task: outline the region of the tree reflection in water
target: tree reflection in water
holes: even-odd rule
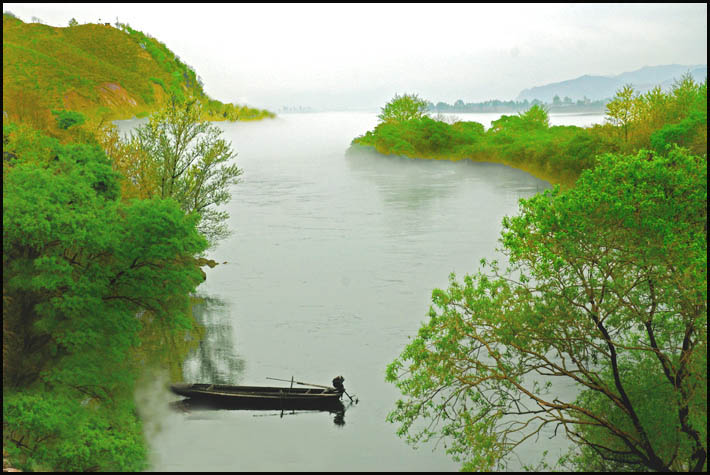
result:
[[[218,384],[239,384],[245,367],[245,361],[237,353],[234,338],[234,333],[228,305],[222,300],[208,296],[200,296],[199,301],[192,306],[193,314],[197,322],[204,327],[204,336],[197,349],[189,353],[183,365],[183,380],[194,383],[200,382]]]
[[[234,330],[230,316],[228,304],[220,299],[209,296],[200,296],[198,302],[194,303],[192,308],[195,319],[204,329],[204,335],[197,349],[190,352],[183,364],[183,380],[192,383],[204,383],[238,385],[245,370],[245,360],[237,354],[234,338]],[[353,403],[348,401],[347,405],[341,404],[337,407],[324,410],[281,410],[275,413],[272,407],[269,412],[251,407],[240,407],[232,405],[226,407],[188,399],[184,399],[170,403],[171,410],[197,416],[196,412],[220,410],[241,410],[258,412],[253,417],[264,417],[275,416],[282,417],[310,413],[326,412],[333,415],[333,423],[340,428],[345,425],[345,412]]]

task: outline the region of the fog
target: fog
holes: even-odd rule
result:
[[[282,106],[304,106],[319,109],[376,109],[397,93],[412,92],[434,102],[513,100],[522,89],[586,75],[614,75],[648,66],[667,64],[704,64],[707,60],[707,4],[262,4],[101,4],[33,4],[3,3],[3,9],[28,22],[34,17],[49,25],[66,26],[72,17],[80,23],[120,21],[159,39],[199,73],[208,94],[227,103],[233,101],[275,110]]]

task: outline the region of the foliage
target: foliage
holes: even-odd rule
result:
[[[82,113],[74,111],[62,110],[58,111],[56,110],[52,110],[52,114],[54,115],[57,122],[58,127],[63,130],[69,129],[70,127],[83,124],[85,122],[86,118]]]
[[[603,155],[595,168],[584,171],[574,188],[562,192],[558,187],[522,202],[519,216],[503,219],[502,252],[511,262],[505,272],[492,262],[490,276],[483,269],[459,282],[452,276],[449,288],[432,292],[433,308],[415,338],[387,369],[387,380],[396,384],[406,398],[399,401],[387,420],[400,424],[399,433],[415,444],[437,436],[446,440],[447,451],[464,464],[464,469],[492,470],[516,447],[547,428],[562,429],[577,446],[566,460],[574,468],[590,469],[707,470],[707,228],[707,170],[704,159],[675,148],[664,157],[644,151],[636,155]],[[575,385],[578,394],[571,397],[545,380]]]
[[[158,170],[146,153],[133,142],[122,138],[117,127],[112,124],[104,124],[98,132],[97,136],[98,142],[111,161],[113,169],[118,172],[122,199],[131,200],[136,198],[145,199],[159,195],[158,188]]]
[[[646,97],[644,103],[645,114],[642,114],[641,126],[657,117],[663,118],[655,128],[647,127],[646,135],[652,147],[660,153],[666,152],[675,144],[686,147],[697,154],[707,154],[707,82],[700,84],[695,83],[688,74],[675,83],[670,94],[659,100],[655,98]]]
[[[153,62],[141,55],[142,49],[124,33],[114,28],[93,24],[78,25],[65,28],[58,28],[36,24],[27,24],[20,21],[7,21],[3,20],[3,106],[11,119],[19,119],[17,109],[21,107],[28,108],[21,97],[25,91],[35,91],[41,96],[41,103],[36,100],[32,107],[40,110],[59,109],[69,109],[78,110],[90,116],[105,102],[110,103],[113,110],[132,115],[136,110],[151,104],[155,101],[153,86],[145,78],[165,76],[162,70]]]
[[[156,180],[153,186],[155,197],[176,199],[185,213],[194,213],[199,217],[198,228],[212,245],[230,233],[225,224],[229,214],[216,208],[230,200],[229,186],[237,183],[242,171],[231,160],[237,155],[232,151],[230,143],[221,138],[221,130],[201,118],[200,105],[192,101],[180,104],[174,101],[167,107],[151,116],[148,123],[140,126],[132,133],[129,146],[140,156],[146,172],[138,175],[128,175],[137,182],[153,176]]]
[[[550,127],[548,112],[543,106],[535,105],[526,111],[512,116],[504,115],[493,123],[487,132],[481,123],[460,121],[450,124],[427,117],[400,122],[389,121],[379,123],[374,130],[353,140],[353,144],[370,145],[381,153],[423,158],[469,159],[501,162],[520,167],[542,176],[567,184],[572,183],[582,171],[592,165],[594,156],[600,153],[614,150],[614,146],[599,133],[577,127]]]
[[[582,171],[594,166],[596,155],[620,152],[633,153],[642,149],[652,149],[661,154],[668,153],[676,144],[685,147],[697,155],[707,155],[707,82],[698,85],[689,74],[674,84],[669,93],[656,88],[641,96],[637,95],[631,86],[624,87],[609,104],[609,119],[606,124],[585,128],[570,126],[550,126],[548,109],[538,103],[516,115],[503,115],[493,122],[487,131],[478,123],[457,121],[452,124],[426,117],[382,121],[374,129],[353,140],[354,145],[373,146],[379,153],[402,155],[414,158],[468,159],[500,162],[526,170],[540,177],[567,187],[572,186]]]
[[[608,120],[613,124],[621,127],[625,142],[628,142],[629,130],[631,126],[638,118],[638,101],[632,85],[628,84],[618,91],[614,98],[606,105]]]
[[[4,149],[3,190],[3,343],[4,363],[3,382],[6,404],[3,412],[4,440],[27,469],[104,470],[131,470],[143,467],[145,451],[131,400],[138,371],[132,355],[147,327],[173,332],[193,328],[188,315],[188,295],[204,278],[194,259],[208,245],[196,230],[197,216],[186,215],[173,199],[121,200],[118,177],[101,147],[87,144],[63,144],[40,133],[12,125],[3,128]]]
[[[202,105],[202,118],[206,120],[225,120],[234,121],[239,120],[243,121],[258,120],[275,117],[275,114],[269,111],[261,109],[251,108],[247,106],[235,104],[226,104],[219,101],[210,99]]]
[[[4,13],[3,18],[3,108],[10,120],[28,123],[34,127],[60,135],[62,129],[56,130],[50,111],[67,109],[81,111],[92,124],[108,119],[127,118],[160,108],[173,97],[177,100],[197,98],[204,102],[209,100],[195,71],[183,62],[161,42],[126,25],[118,24],[118,28],[99,24],[70,25],[64,29],[35,23],[28,24]],[[266,111],[239,106],[239,119],[247,118],[251,120],[274,115]],[[209,120],[228,120],[223,116],[214,114]],[[222,105],[227,109],[232,110],[231,105]]]
[[[415,94],[405,94],[401,96],[397,95],[381,109],[381,113],[377,117],[383,122],[392,122],[399,123],[415,119],[420,119],[426,115],[427,107],[427,102],[419,97]]]
[[[186,90],[191,97],[200,98],[206,98],[205,94],[197,79],[194,69],[184,63],[170,50],[163,43],[152,37],[132,28],[128,25],[119,23],[118,28],[128,34],[130,38],[134,41],[152,57],[159,66],[168,76],[169,80],[162,83],[165,88],[165,83],[169,84],[166,91],[171,96],[182,102],[186,96]]]
[[[208,98],[203,89],[202,85],[193,68],[183,62],[161,42],[150,36],[134,29],[128,25],[119,23],[117,27],[124,31],[146,51],[158,63],[165,73],[169,74],[169,79],[152,77],[150,80],[161,86],[170,99],[180,103],[190,98],[200,100],[203,104],[202,115],[205,120],[227,120],[231,121],[242,120],[260,120],[264,118],[272,118],[276,115],[269,111],[250,107],[244,105],[226,104],[214,99]]]
[[[636,94],[632,87],[628,86],[617,92],[617,96],[608,106],[609,122],[615,125],[624,138],[622,148],[628,152],[642,148],[652,148],[661,154],[672,148],[673,144],[684,146],[697,154],[707,154],[707,81],[697,84],[689,73],[676,80],[669,92],[663,92],[659,86],[642,95]]]
[[[133,414],[133,408],[131,404],[106,410],[99,410],[86,399],[82,400],[65,394],[30,391],[26,392],[4,392],[3,403],[3,438],[9,455],[23,471],[48,471],[58,469],[65,471],[143,471],[146,467],[147,454],[140,425]]]

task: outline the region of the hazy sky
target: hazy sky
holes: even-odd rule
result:
[[[648,66],[667,64],[707,64],[707,3],[684,4],[252,4],[38,4],[3,3],[3,9],[28,22],[35,16],[51,26],[66,26],[72,17],[80,23],[121,21],[162,41],[201,76],[208,94],[225,102],[238,102],[274,110],[282,106],[311,106],[315,108],[378,108],[396,93],[415,93],[432,102],[476,102],[491,99],[513,100],[522,89],[578,77],[585,74],[614,75]]]

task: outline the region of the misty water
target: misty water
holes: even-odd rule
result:
[[[181,399],[167,391],[166,381],[157,378],[140,400],[154,471],[456,471],[461,466],[445,454],[443,444],[412,448],[396,435],[396,426],[384,421],[399,395],[397,389],[384,381],[385,367],[396,358],[427,317],[432,289],[446,287],[451,271],[460,276],[475,271],[481,258],[495,259],[502,216],[516,214],[518,200],[545,190],[549,184],[524,172],[500,164],[418,160],[365,153],[345,154],[352,139],[377,125],[376,113],[335,112],[282,115],[275,119],[248,123],[217,123],[238,154],[237,163],[244,171],[241,182],[232,188],[229,225],[234,234],[207,255],[221,264],[207,271],[207,280],[197,289],[204,302],[195,306],[195,315],[206,328],[206,336],[184,364],[184,381],[275,386],[266,376],[328,385],[336,375],[344,375],[346,390],[360,401],[346,408],[343,425],[333,413],[223,410],[181,412],[169,409],[168,403]],[[515,464],[532,462],[543,450],[563,447],[560,437],[552,441],[542,438],[523,447]],[[602,120],[600,116],[550,117],[553,124],[585,125]],[[476,120],[488,127],[499,114],[455,114],[463,120]],[[122,121],[120,127],[127,131],[136,121]]]

